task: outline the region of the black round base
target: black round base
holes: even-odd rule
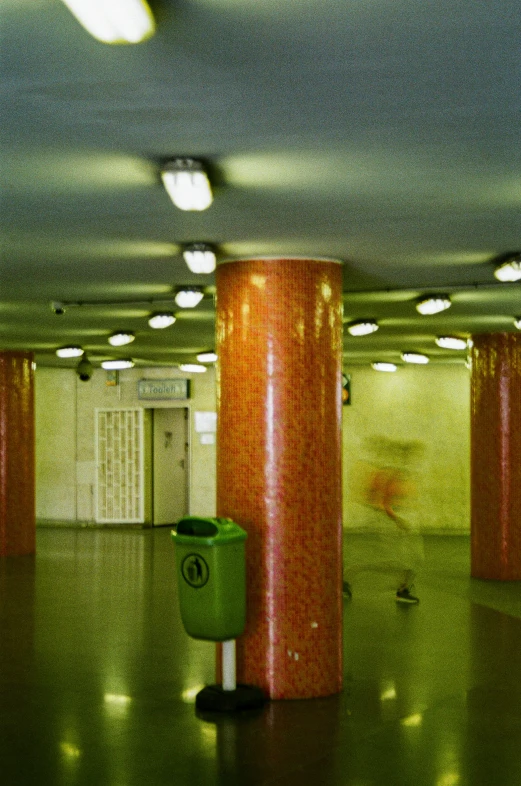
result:
[[[196,709],[209,712],[235,712],[243,710],[248,710],[257,709],[263,706],[266,700],[265,696],[260,688],[254,686],[238,684],[235,690],[223,690],[222,685],[215,685],[207,686],[198,693],[196,697]]]

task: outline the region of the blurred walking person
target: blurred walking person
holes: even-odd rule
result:
[[[372,437],[365,442],[365,459],[356,465],[352,486],[353,500],[358,503],[360,516],[357,522],[363,535],[344,547],[344,594],[351,598],[354,584],[360,572],[373,572],[391,574],[396,580],[396,602],[416,605],[420,600],[413,593],[413,581],[423,561],[423,540],[414,520],[413,512],[416,493],[415,466],[423,451],[422,442],[407,440],[394,440],[384,437]]]

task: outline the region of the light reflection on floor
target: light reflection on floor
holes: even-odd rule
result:
[[[0,559],[0,782],[7,786],[81,784],[92,786],[187,786],[255,784],[301,786],[520,786],[521,770],[521,583],[476,582],[468,578],[468,537],[426,538],[426,564],[416,583],[421,605],[403,608],[394,603],[393,594],[367,577],[344,603],[345,687],[340,696],[308,701],[270,703],[259,713],[237,717],[198,717],[193,703],[196,690],[214,680],[214,645],[190,640],[179,622],[172,546],[169,531],[43,529],[38,530],[38,557]]]

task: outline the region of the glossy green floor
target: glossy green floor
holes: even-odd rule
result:
[[[4,786],[66,786],[74,784],[93,786],[202,786],[206,784],[392,786],[513,786],[521,785],[521,583],[478,582],[469,579],[468,537],[426,538],[426,565],[415,586],[422,601],[418,607],[399,607],[386,587],[368,577],[355,588],[353,599],[345,602],[345,689],[341,695],[327,699],[270,703],[261,713],[244,717],[198,718],[192,701],[197,688],[213,681],[214,646],[187,638],[179,622],[170,531],[39,529],[37,557],[0,559],[0,783]]]

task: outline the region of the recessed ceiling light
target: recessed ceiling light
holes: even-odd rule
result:
[[[168,327],[175,323],[176,317],[170,312],[158,312],[151,315],[148,321],[149,327],[156,329],[163,329]]]
[[[514,324],[517,329],[521,330],[521,317],[516,317],[514,320]]]
[[[440,336],[435,339],[435,343],[441,348],[458,350],[463,350],[467,348],[468,344],[467,340],[452,336]]]
[[[217,361],[218,357],[216,353],[212,352],[206,352],[197,354],[197,360],[203,363],[212,363]]]
[[[423,298],[419,300],[416,306],[417,311],[423,315],[432,315],[441,312],[451,307],[451,301],[449,295],[442,295],[438,294],[433,296]]]
[[[350,334],[354,336],[361,336],[368,335],[375,332],[379,329],[378,323],[374,320],[361,320],[352,322],[347,325],[347,329]]]
[[[194,243],[184,248],[183,257],[189,269],[196,274],[208,274],[213,272],[216,267],[216,254],[212,247],[203,243]]]
[[[84,353],[84,351],[80,346],[66,346],[56,349],[56,355],[61,358],[73,358],[82,356]]]
[[[397,371],[397,367],[395,364],[388,362],[375,362],[371,364],[373,369],[378,371],[387,372],[393,372]]]
[[[92,36],[103,43],[115,44],[120,43],[139,43],[152,35],[155,29],[154,18],[146,1],[142,0],[62,0],[80,23]]]
[[[181,371],[189,373],[201,373],[206,372],[207,368],[203,365],[195,364],[181,364],[179,367]]]
[[[175,301],[180,308],[192,308],[198,305],[198,304],[202,299],[204,295],[203,290],[193,287],[184,287],[178,291],[175,296]]]
[[[515,282],[521,279],[521,254],[517,254],[497,267],[494,272],[494,276],[501,282]]]
[[[118,370],[131,368],[135,365],[133,359],[118,359],[116,360],[108,360],[101,363],[102,368],[108,370]]]
[[[420,353],[416,353],[405,352],[401,356],[404,361],[411,364],[428,364],[429,360],[428,356]]]
[[[124,331],[117,331],[108,338],[108,342],[113,346],[123,346],[133,342],[135,340],[135,336],[132,332]]]
[[[162,179],[166,190],[173,202],[179,209],[187,211],[199,211],[207,209],[213,201],[211,186],[203,164],[199,161],[189,158],[178,158],[167,163],[161,173]]]

